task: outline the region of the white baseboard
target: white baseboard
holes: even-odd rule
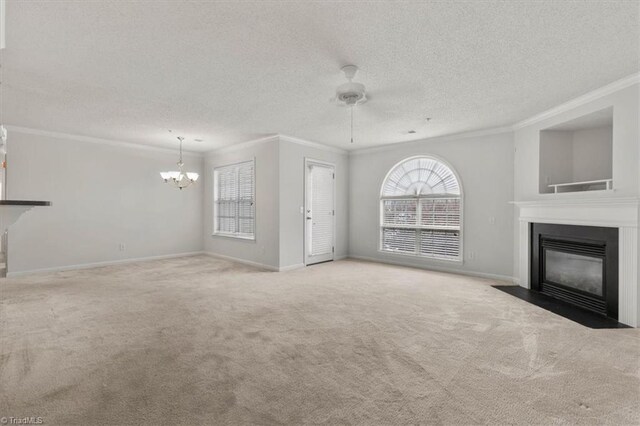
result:
[[[284,272],[304,268],[305,264],[295,264],[282,267],[277,267],[234,257],[203,251],[194,251],[174,254],[134,258],[80,264],[13,272],[7,274],[7,278],[14,278],[39,273],[45,273],[93,268],[114,265],[146,261],[167,259],[192,256],[197,255],[206,255],[263,269],[276,272]],[[427,266],[420,266],[406,262],[373,258],[364,256],[354,256],[343,255],[335,257],[335,261],[341,260],[349,258],[377,263],[389,264],[448,273],[505,281],[518,284],[517,278],[494,274],[437,267]]]
[[[282,267],[282,266],[277,269],[281,272],[284,272],[298,269],[303,268],[306,266],[305,264],[301,263],[299,264],[295,264]]]
[[[495,280],[505,281],[511,283],[515,283],[516,278],[509,276],[473,271],[463,270],[450,268],[436,267],[428,265],[423,266],[410,263],[393,260],[373,258],[374,257],[358,256],[350,255],[348,258],[378,263],[388,264],[409,267],[428,270],[447,273],[462,275]]]
[[[205,254],[203,251],[196,251],[194,252],[188,252],[164,255],[153,256],[105,261],[54,267],[37,269],[24,271],[10,272],[7,275],[8,278],[14,278],[39,273],[57,272],[62,271],[85,269],[122,264],[145,261],[157,260],[174,258],[191,256]]]
[[[204,252],[206,255],[222,259],[251,266],[258,268],[276,272],[281,270],[277,267],[273,266],[243,259],[211,252]]]
[[[243,259],[211,252],[205,252],[207,255],[234,262],[245,264],[251,266],[276,272],[285,272],[300,269],[306,266],[304,263],[295,264],[284,266],[277,267]],[[349,256],[344,255],[340,256],[336,256],[334,260],[341,260],[346,258]]]
[[[299,263],[301,264],[296,264],[282,267],[282,265],[279,269],[280,272],[288,271],[303,268],[307,266],[303,263]],[[349,256],[345,255],[336,255],[333,260],[336,261],[342,260],[347,258]]]

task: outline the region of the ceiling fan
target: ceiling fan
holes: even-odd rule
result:
[[[350,142],[353,143],[353,109],[354,107],[367,101],[365,85],[353,81],[358,71],[358,67],[354,65],[348,65],[341,68],[345,76],[348,80],[348,82],[342,84],[337,87],[335,99],[337,101],[338,105],[350,107],[351,119],[351,135]]]
[[[379,122],[387,122],[391,119],[397,118],[398,113],[402,113],[407,99],[413,99],[420,94],[420,90],[415,85],[400,87],[390,87],[386,89],[379,90],[375,90],[372,96],[366,89],[364,84],[354,81],[359,69],[356,65],[346,65],[340,69],[348,81],[339,85],[336,89],[335,96],[331,98],[331,102],[343,107],[349,107],[350,111],[351,129],[350,143],[354,143],[354,111],[356,107],[366,115],[373,118]]]
[[[341,68],[345,76],[348,80],[348,82],[344,83],[337,87],[336,92],[336,98],[337,102],[343,105],[351,107],[363,103],[367,101],[365,85],[353,81],[358,71],[358,67],[354,65],[348,65]]]

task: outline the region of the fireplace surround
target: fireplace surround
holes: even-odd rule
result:
[[[518,209],[518,220],[516,278],[518,285],[531,290],[531,223],[538,223],[606,227],[618,229],[618,321],[623,324],[638,328],[640,315],[640,287],[638,269],[638,262],[640,258],[638,231],[640,212],[640,200],[636,197],[625,197],[605,196],[594,198],[560,197],[550,194],[535,200],[519,201],[514,202]]]
[[[531,223],[531,246],[531,289],[563,301],[569,304],[618,320],[618,228],[555,224]]]

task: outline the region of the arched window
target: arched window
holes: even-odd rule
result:
[[[381,251],[446,260],[461,260],[461,244],[462,200],[460,184],[455,174],[450,167],[438,160],[427,156],[407,158],[392,168],[383,182],[381,193]]]

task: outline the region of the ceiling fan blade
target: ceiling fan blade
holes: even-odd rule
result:
[[[367,98],[373,101],[379,102],[384,101],[401,102],[407,99],[415,99],[419,100],[425,98],[425,91],[420,85],[416,84],[417,85],[408,85],[396,87],[390,87],[382,89],[376,89],[367,92]]]
[[[373,102],[368,102],[363,104],[356,107],[357,109],[354,113],[368,116],[370,116],[374,119],[380,121],[386,121],[394,119],[401,115],[401,112],[399,108],[395,108],[390,105],[383,105],[379,103]]]

